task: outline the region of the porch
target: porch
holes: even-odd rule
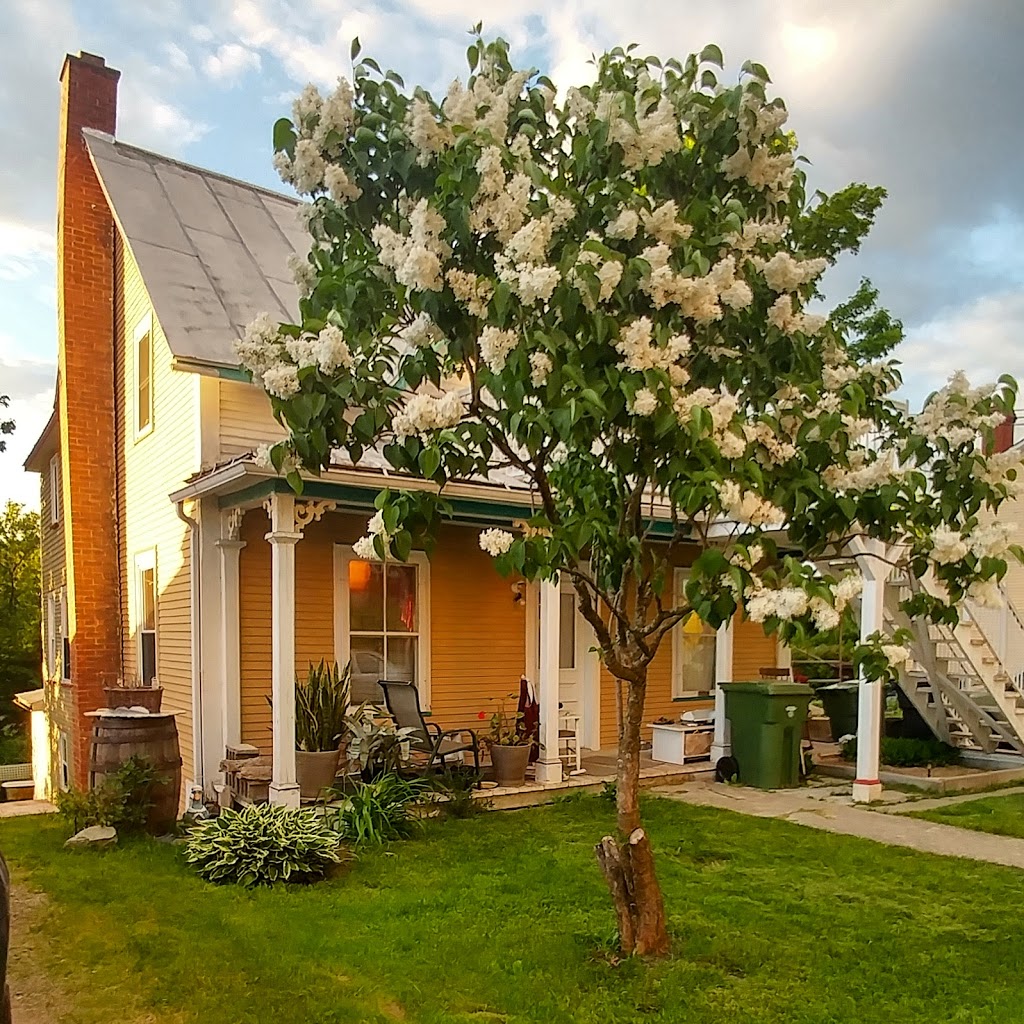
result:
[[[458,499],[455,522],[444,527],[431,557],[418,552],[406,563],[367,562],[354,555],[353,544],[364,533],[376,493],[387,482],[360,472],[360,486],[311,483],[298,499],[277,478],[230,489],[197,500],[201,550],[202,752],[196,777],[209,788],[218,780],[225,747],[248,743],[273,760],[269,799],[296,807],[294,722],[295,678],[320,659],[352,664],[359,694],[379,678],[412,679],[430,718],[446,729],[484,729],[497,700],[517,691],[522,674],[534,683],[540,715],[539,757],[530,780],[515,799],[542,803],[553,792],[600,786],[615,776],[616,713],[615,682],[599,663],[592,630],[580,614],[571,588],[550,582],[535,584],[501,578],[477,542],[481,528],[511,526],[530,512],[517,495],[488,494],[489,501]],[[753,623],[738,622],[701,638],[685,637],[665,643],[651,667],[643,739],[651,740],[650,724],[721,702],[716,682],[756,676],[759,668],[775,664],[786,654]],[[567,714],[577,719],[584,773],[572,776],[561,755],[558,734]],[[708,760],[685,766],[644,761],[644,778],[667,783],[708,767]],[[727,749],[724,714],[720,710],[711,761]],[[483,794],[502,806],[514,796],[492,790]],[[697,640],[714,657],[689,658]]]

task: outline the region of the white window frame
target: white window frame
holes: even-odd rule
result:
[[[152,432],[154,419],[154,355],[153,320],[151,311],[145,315],[135,328],[133,339],[132,359],[133,369],[133,395],[132,399],[133,409],[134,435],[136,441],[140,440]],[[142,339],[148,335],[149,360],[148,421],[145,426],[141,426],[141,412],[139,400],[139,345]]]
[[[154,652],[154,681],[159,683],[159,619],[158,596],[159,592],[156,555],[156,549],[150,549],[136,554],[134,560],[134,586],[133,605],[137,663],[136,668],[136,677],[140,685],[145,685],[143,673],[143,639],[142,573],[151,569],[153,574],[153,618]]]
[[[57,640],[56,624],[57,608],[57,595],[54,591],[46,594],[46,619],[45,623],[46,637],[46,679],[52,679],[56,677],[56,662]]]
[[[61,729],[58,733],[57,754],[58,766],[58,786],[63,791],[69,791],[71,781],[70,758],[70,746],[67,733]]]
[[[66,587],[62,587],[60,594],[59,614],[60,628],[59,632],[60,650],[60,662],[61,666],[60,681],[66,683],[71,681],[70,650],[68,627],[68,616],[67,591]]]
[[[416,682],[421,708],[426,711],[431,705],[430,650],[430,569],[429,560],[423,551],[412,551],[404,564],[415,566],[417,571],[417,594],[418,630],[417,663],[419,670],[419,677]],[[346,665],[350,659],[350,600],[348,584],[350,561],[362,561],[350,545],[336,544],[334,552],[335,657],[340,667]]]
[[[708,642],[715,644],[711,683],[707,695],[695,691],[687,691],[682,688],[682,652],[684,620],[678,623],[672,630],[672,651],[671,694],[673,700],[713,700],[716,683],[716,674],[718,653],[716,636],[708,633]],[[676,567],[673,574],[674,599],[677,604],[682,601],[686,581],[689,575],[689,569]]]
[[[50,521],[51,525],[57,525],[61,520],[61,499],[62,495],[61,476],[59,469],[59,456],[55,454],[49,461],[49,477]]]

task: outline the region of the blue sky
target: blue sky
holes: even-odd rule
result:
[[[1024,143],[1018,104],[1024,89],[1024,5],[1017,0],[832,0],[630,0],[361,0],[3,0],[5,53],[0,92],[5,157],[0,167],[0,393],[10,393],[18,428],[8,452],[0,457],[0,496],[37,504],[37,483],[19,467],[51,408],[55,358],[53,231],[59,69],[65,52],[93,51],[121,70],[118,134],[122,139],[251,181],[280,188],[270,164],[270,128],[307,80],[326,85],[348,70],[349,42],[357,34],[368,52],[413,82],[440,89],[463,70],[467,28],[478,19],[510,40],[517,63],[541,67],[561,85],[585,80],[590,53],[633,41],[661,57],[680,56],[715,40],[733,69],[749,57],[767,64],[812,166],[812,185],[829,190],[856,179],[886,186],[891,196],[864,250],[825,278],[830,300],[839,301],[867,274],[880,287],[883,300],[906,324],[909,336],[902,350],[907,397],[915,403],[958,367],[980,381],[1006,371],[1024,377]]]

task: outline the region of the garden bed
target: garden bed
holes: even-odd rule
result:
[[[940,766],[929,769],[924,767],[894,767],[883,765],[879,773],[879,780],[885,785],[900,785],[916,788],[931,794],[938,794],[976,791],[1024,779],[1024,767],[991,769],[960,764],[952,766]],[[856,779],[856,766],[837,755],[828,755],[823,757],[815,757],[815,772],[823,776],[848,779]]]

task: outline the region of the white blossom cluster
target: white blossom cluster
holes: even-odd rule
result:
[[[865,449],[852,449],[848,456],[849,466],[835,465],[826,467],[822,473],[822,479],[826,486],[840,494],[863,492],[899,480],[903,474],[896,461],[896,453],[889,449],[884,449],[874,454]]]
[[[508,552],[514,542],[514,536],[509,532],[495,527],[481,532],[479,536],[479,545],[482,550],[493,557],[497,557]]]
[[[445,228],[444,218],[430,207],[426,199],[420,199],[410,213],[410,233],[406,236],[383,224],[373,227],[372,236],[381,264],[393,270],[398,282],[418,291],[439,291],[443,288],[442,265],[450,254],[450,248],[441,236]]]
[[[769,323],[776,327],[784,334],[791,336],[798,334],[802,334],[808,337],[813,337],[822,329],[827,322],[827,317],[819,314],[806,313],[798,310],[794,307],[792,294],[782,294],[773,304],[769,310],[767,318]]]
[[[481,357],[490,370],[494,373],[501,373],[505,366],[508,356],[516,346],[518,340],[514,331],[502,329],[489,325],[484,327],[478,339],[478,343]]]
[[[715,484],[722,510],[736,521],[749,524],[753,526],[780,525],[786,520],[783,511],[766,499],[752,491],[742,489],[736,481],[726,480]]]
[[[983,427],[994,427],[1003,421],[1003,415],[998,412],[985,413],[981,407],[982,403],[993,395],[996,386],[988,385],[972,389],[963,371],[958,371],[949,378],[948,384],[930,397],[921,413],[915,417],[914,425],[917,432],[925,436],[945,440],[951,448],[975,444]]]
[[[429,346],[444,339],[443,333],[428,314],[421,312],[397,332],[397,336],[407,348],[413,350]]]
[[[678,305],[682,314],[700,324],[707,324],[723,318],[723,305],[740,310],[750,305],[753,295],[748,283],[738,274],[734,258],[730,256],[723,257],[704,277],[689,277],[670,266],[671,249],[667,243],[660,242],[643,250],[641,257],[650,265],[650,271],[641,282],[641,287],[651,298],[657,309],[672,304]]]
[[[795,160],[790,148],[773,146],[771,142],[788,117],[785,107],[778,105],[763,105],[758,97],[749,91],[744,97],[740,120],[737,151],[722,162],[722,169],[728,180],[744,179],[752,188],[766,193],[770,201],[777,201],[787,194],[793,181]]]
[[[937,527],[933,532],[930,539],[930,557],[937,564],[950,564],[960,562],[970,554],[980,559],[985,557],[1004,558],[1016,528],[1015,524],[995,522],[988,524],[979,524],[965,535],[958,529],[948,526]]]
[[[465,415],[466,410],[460,394],[453,389],[437,396],[421,391],[413,395],[393,417],[392,426],[395,436],[399,438],[416,435],[424,435],[431,431],[452,427],[459,423]]]
[[[484,148],[475,166],[481,179],[470,212],[470,227],[477,235],[486,236],[493,233],[499,242],[505,243],[521,228],[527,219],[531,185],[529,177],[518,171],[507,177],[503,165],[502,152],[496,145]]]
[[[615,258],[606,260],[598,253],[591,250],[581,249],[577,257],[576,264],[569,273],[568,280],[580,293],[584,306],[593,312],[598,302],[606,302],[611,298],[622,277],[623,263]],[[577,269],[583,266],[592,267],[598,283],[599,288],[596,301],[593,295],[586,275]]]
[[[616,92],[604,92],[599,95],[594,112],[596,118],[608,124],[608,141],[619,145],[623,152],[623,163],[627,170],[657,166],[668,154],[677,152],[682,146],[678,117],[668,96],[644,98],[642,89],[638,89],[636,96],[636,127],[624,114],[625,96]]]
[[[1016,448],[988,455],[976,474],[985,483],[991,486],[1003,485],[1011,499],[1024,495],[1024,449]],[[1009,475],[1012,471],[1014,478],[1010,479]]]
[[[766,261],[755,258],[752,262],[759,266],[761,272],[770,288],[777,293],[785,293],[797,291],[800,287],[814,280],[822,274],[827,266],[827,261],[823,258],[804,260],[796,260],[788,252],[779,251]]]
[[[481,318],[486,317],[488,310],[488,305],[494,290],[492,283],[486,278],[458,268],[452,267],[446,273],[446,280],[457,300],[467,308],[471,315]]]
[[[298,337],[283,336],[279,333],[278,326],[266,313],[257,316],[248,326],[243,337],[235,343],[235,350],[241,362],[252,374],[255,381],[271,394],[283,400],[292,397],[300,391],[298,369],[314,365],[324,374],[332,374],[341,368],[350,369],[353,363],[352,356],[341,329],[329,323],[316,335],[304,333]]]
[[[374,541],[376,537],[380,537],[384,551],[387,553],[391,538],[385,529],[382,512],[378,510],[368,522],[366,535],[356,541],[353,545],[353,552],[358,558],[368,561],[380,561],[380,557],[377,553]]]
[[[334,92],[324,99],[314,85],[308,84],[293,104],[293,121],[297,135],[294,158],[283,152],[275,154],[274,165],[283,181],[292,185],[302,194],[314,194],[326,188],[338,203],[358,199],[362,191],[352,183],[343,169],[330,160],[340,155],[342,146],[354,122],[352,86],[341,77]]]

